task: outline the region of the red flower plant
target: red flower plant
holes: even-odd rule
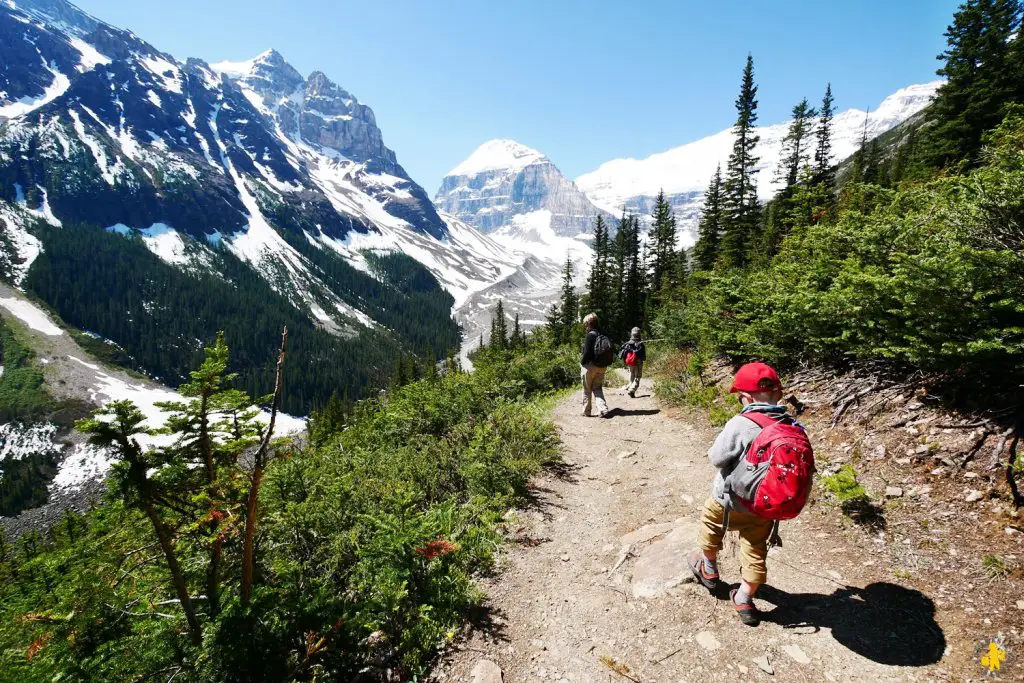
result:
[[[458,546],[448,541],[442,537],[429,542],[422,547],[414,551],[422,556],[429,562],[436,557],[447,555],[458,550]]]

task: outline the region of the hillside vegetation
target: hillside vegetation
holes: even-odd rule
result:
[[[431,366],[416,369],[423,379],[394,386],[379,398],[360,402],[346,415],[339,400],[312,417],[308,446],[279,442],[263,450],[249,397],[235,388],[226,346],[220,338],[181,390],[186,402],[168,405],[175,444],[144,453],[130,439],[140,417],[132,405],[115,401],[79,427],[117,454],[108,503],[85,517],[69,515],[45,534],[25,535],[13,543],[0,539],[0,681],[168,679],[224,681],[343,680],[412,680],[480,598],[470,577],[490,568],[505,511],[527,499],[527,480],[544,463],[557,461],[557,440],[543,410],[543,393],[575,379],[573,351],[538,340],[479,353],[474,373],[461,373],[453,361],[443,374]]]

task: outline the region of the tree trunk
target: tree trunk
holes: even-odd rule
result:
[[[283,383],[283,371],[287,347],[288,331],[286,326],[282,333],[282,338],[276,370],[275,388],[272,401],[269,424],[254,458],[254,465],[246,507],[247,513],[243,541],[243,552],[241,597],[243,605],[249,605],[253,583],[254,561],[254,541],[257,523],[257,505],[259,488],[262,482],[264,461],[273,434]]]
[[[201,628],[193,606],[183,574],[179,565],[168,533],[153,504],[147,501],[145,505],[145,511],[152,524],[172,576],[173,584],[187,621],[191,639],[194,645],[201,645]]]

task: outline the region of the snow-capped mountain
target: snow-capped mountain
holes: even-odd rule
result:
[[[673,206],[680,225],[686,232],[684,238],[691,244],[704,192],[718,164],[725,166],[733,145],[733,130],[729,128],[711,136],[641,159],[618,159],[606,162],[597,169],[578,177],[576,184],[596,206],[613,213],[625,210],[649,216],[658,192],[663,188]],[[890,130],[927,106],[941,81],[906,87],[889,96],[870,113],[856,109],[849,109],[836,115],[833,122],[833,151],[836,162],[854,154],[864,134],[870,139]],[[760,157],[758,187],[761,199],[769,199],[779,187],[771,181],[781,156],[782,141],[788,131],[789,121],[757,128],[761,138],[756,153]]]
[[[509,272],[519,258],[458,220],[440,215],[422,188],[409,177],[385,142],[371,109],[318,71],[304,78],[273,49],[245,62],[209,64],[195,58],[182,62],[124,31],[103,23],[63,0],[8,0],[0,5],[0,121],[0,194],[9,274],[20,284],[40,246],[29,225],[38,218],[55,226],[71,223],[99,226],[142,242],[163,261],[185,270],[225,274],[223,258],[238,258],[327,331],[344,337],[375,327],[375,304],[337,281],[329,253],[360,271],[372,271],[366,252],[403,252],[420,261],[452,293],[456,304]]]
[[[574,237],[592,232],[594,220],[602,211],[593,205],[571,180],[567,179],[545,155],[515,141],[496,139],[485,143],[445,176],[434,202],[444,211],[489,234],[511,226],[515,217],[529,216],[525,222],[535,226],[543,220],[557,236]]]
[[[517,255],[517,265],[500,280],[470,296],[459,310],[459,319],[470,347],[482,333],[486,339],[492,312],[500,298],[509,317],[519,313],[522,327],[529,329],[544,322],[546,311],[557,297],[566,258],[572,259],[580,283],[585,277],[592,251],[589,242],[597,215],[602,215],[614,225],[612,217],[594,206],[572,182],[543,153],[511,140],[496,139],[483,144],[447,174],[434,200],[440,209],[477,228],[508,252]]]

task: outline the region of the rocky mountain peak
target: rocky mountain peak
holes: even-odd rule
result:
[[[573,182],[565,177],[546,155],[514,140],[496,138],[481,145],[465,160],[449,172],[435,198],[435,203],[443,210],[485,232],[512,229],[515,218],[529,216],[527,223],[543,231],[550,230],[556,235],[570,237],[589,233],[598,214],[604,213],[586,198]]]
[[[479,147],[465,160],[449,172],[447,176],[473,176],[490,171],[504,171],[518,172],[530,165],[538,163],[550,162],[546,156],[534,149],[510,139],[495,139],[484,143]]]

